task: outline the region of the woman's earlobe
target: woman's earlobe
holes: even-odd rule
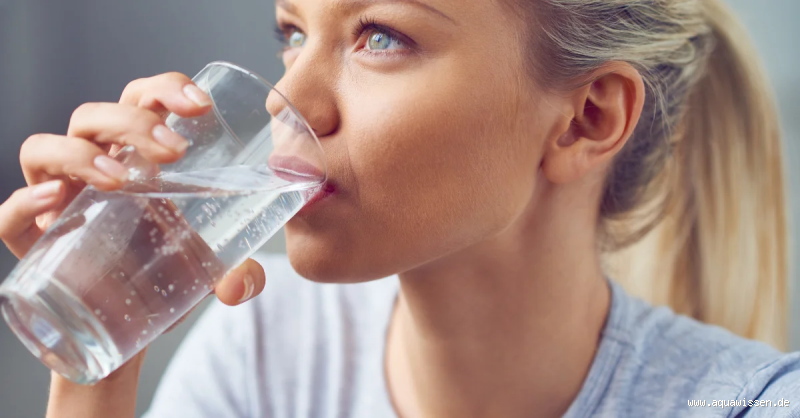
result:
[[[542,165],[545,174],[552,183],[566,183],[574,181],[599,168],[607,166],[630,138],[639,119],[644,103],[645,90],[642,76],[628,63],[610,63],[597,71],[592,82],[573,90],[573,107],[571,111],[574,116],[567,127],[549,141]]]

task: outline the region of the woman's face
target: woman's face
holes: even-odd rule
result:
[[[293,266],[301,275],[315,281],[348,282],[372,280],[405,271],[490,238],[511,224],[533,200],[545,136],[550,124],[546,97],[534,85],[523,68],[524,39],[519,36],[519,25],[506,8],[494,1],[434,0],[277,0],[277,22],[288,42],[283,58],[287,71],[277,86],[301,112],[319,137],[328,161],[330,194],[300,211],[286,226],[287,250]]]

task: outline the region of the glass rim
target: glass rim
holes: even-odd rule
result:
[[[203,69],[197,74],[200,74],[213,67],[223,67],[231,69],[244,74],[266,87],[268,91],[275,92],[281,98],[310,134],[322,154],[324,174],[323,183],[327,181],[328,175],[327,159],[323,148],[319,139],[311,126],[302,114],[286,96],[271,83],[257,73],[244,67],[228,61],[220,60],[215,60],[205,65]],[[231,129],[225,117],[219,113],[217,106],[212,97],[212,106],[214,111],[220,119],[225,125],[227,130],[236,137],[235,132]]]

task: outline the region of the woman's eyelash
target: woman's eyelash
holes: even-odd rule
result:
[[[280,25],[276,23],[274,26],[273,33],[277,41],[283,44],[288,44],[288,39],[290,33],[296,30],[300,30],[296,26],[292,25]]]
[[[387,34],[392,38],[407,46],[413,46],[414,42],[410,39],[387,26],[380,23],[373,18],[366,16],[361,16],[355,29],[353,32],[354,37],[358,38],[365,32],[370,31],[379,32]]]

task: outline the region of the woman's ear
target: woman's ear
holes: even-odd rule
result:
[[[590,75],[591,82],[569,92],[567,96],[568,115],[572,115],[571,121],[547,140],[542,163],[543,172],[550,181],[557,184],[571,182],[598,168],[604,168],[622,148],[632,134],[641,114],[645,98],[644,82],[639,72],[628,63],[620,62],[613,62],[605,65]]]

